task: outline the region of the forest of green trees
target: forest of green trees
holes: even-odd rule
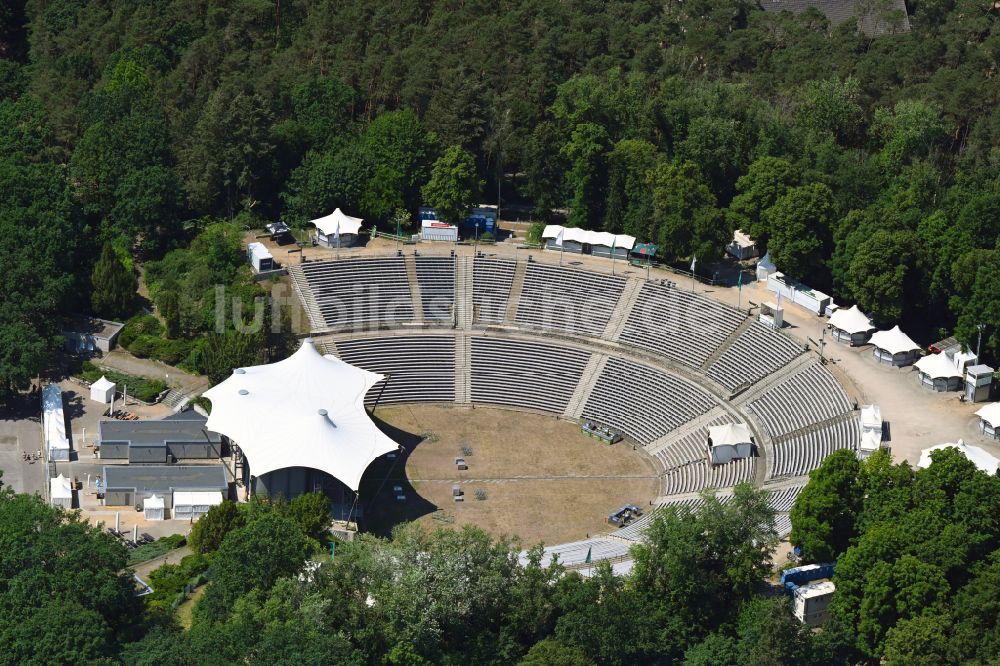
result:
[[[994,359],[1000,350],[1000,116],[998,106],[999,9],[990,0],[912,0],[909,32],[869,38],[849,22],[835,28],[815,9],[799,15],[766,13],[750,0],[441,2],[418,0],[328,3],[291,0],[13,0],[0,7],[0,288],[0,386],[22,386],[47,363],[59,330],[58,314],[88,302],[99,315],[122,316],[116,294],[91,294],[105,244],[129,271],[189,244],[193,235],[220,219],[244,228],[280,218],[296,224],[338,206],[378,224],[427,200],[454,215],[477,194],[494,201],[498,182],[503,203],[531,206],[538,218],[564,217],[572,225],[626,232],[662,245],[665,259],[709,265],[737,226],[753,234],[784,272],[871,312],[880,324],[898,323],[925,341],[951,329],[972,346],[983,323],[983,349]],[[194,341],[164,353],[187,359]],[[167,311],[184,310],[165,296]],[[128,290],[124,276],[109,283]]]
[[[832,455],[814,472],[792,509],[793,539],[810,559],[837,559],[832,618],[818,633],[802,626],[792,617],[786,596],[767,586],[775,544],[774,514],[765,492],[741,484],[727,503],[710,497],[698,512],[679,506],[662,508],[633,552],[634,569],[616,577],[603,561],[590,579],[542,560],[541,546],[532,548],[526,565],[518,564],[520,545],[470,527],[429,531],[413,523],[396,528],[390,541],[365,535],[350,543],[338,543],[331,561],[328,500],[314,492],[289,502],[222,503],[197,522],[189,540],[194,553],[151,574],[152,595],[136,599],[122,543],[38,498],[0,491],[0,665],[65,663],[143,666],[354,664],[519,664],[526,666],[672,664],[693,666],[924,666],[995,664],[1000,651],[1000,477],[986,475],[954,449],[938,451],[927,470],[892,464],[885,450],[860,463],[849,450]],[[187,584],[203,586],[186,629],[175,612],[177,596]]]

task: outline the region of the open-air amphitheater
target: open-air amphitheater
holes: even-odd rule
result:
[[[666,280],[648,280],[642,275],[615,276],[574,266],[559,266],[556,257],[531,257],[526,261],[483,256],[436,256],[409,253],[393,256],[367,256],[295,264],[288,269],[321,349],[357,366],[391,376],[367,395],[367,403],[441,403],[535,411],[576,422],[587,420],[615,429],[657,462],[660,492],[645,515],[625,528],[548,548],[569,566],[605,559],[627,568],[627,550],[659,507],[675,503],[697,504],[702,490],[713,489],[724,500],[741,481],[770,490],[781,536],[789,532],[788,510],[810,472],[833,450],[857,448],[860,438],[857,405],[813,350],[740,310],[680,288]],[[754,434],[756,456],[711,467],[706,460],[707,427],[728,422],[745,422]]]

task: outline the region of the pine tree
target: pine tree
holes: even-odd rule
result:
[[[100,258],[96,264],[92,276],[92,288],[91,303],[94,313],[99,316],[111,318],[125,318],[130,314],[134,297],[138,286],[136,278],[118,257],[110,243],[105,243]]]

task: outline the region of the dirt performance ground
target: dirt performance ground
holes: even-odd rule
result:
[[[605,522],[608,514],[628,502],[646,508],[659,489],[656,464],[647,454],[624,443],[609,446],[582,434],[578,425],[552,416],[501,409],[411,405],[378,408],[375,421],[407,451],[395,461],[381,461],[372,466],[362,482],[361,495],[366,501],[366,523],[368,530],[385,535],[400,521],[415,520],[430,528],[476,525],[496,536],[517,536],[525,547],[541,541],[551,545],[615,530]],[[453,500],[453,484],[459,484],[464,493],[464,502]],[[470,469],[459,472],[454,458],[463,456]],[[393,486],[402,486],[406,501],[398,504]],[[476,490],[485,492],[485,499],[477,499]]]

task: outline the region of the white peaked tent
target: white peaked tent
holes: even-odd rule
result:
[[[924,356],[915,363],[915,367],[918,371],[921,383],[925,386],[938,391],[957,390],[962,389],[963,370],[956,367],[951,359],[943,353]]]
[[[72,508],[72,500],[73,494],[70,480],[60,473],[57,477],[50,479],[50,501],[53,506],[59,506],[68,510]]]
[[[332,356],[322,356],[308,337],[292,356],[276,363],[236,369],[230,377],[203,394],[213,405],[205,428],[225,435],[238,445],[248,460],[252,475],[259,477],[269,472],[290,467],[312,468],[328,473],[356,492],[366,467],[377,458],[398,448],[397,444],[374,425],[364,407],[364,398],[369,389],[385,377],[350,365]]]
[[[91,400],[105,404],[112,402],[116,387],[115,383],[103,376],[91,385],[90,390],[90,394]]]
[[[359,233],[364,219],[349,216],[342,212],[340,208],[336,208],[330,215],[310,221],[318,230],[318,241],[331,246],[337,245],[337,234],[349,236],[341,239],[341,245],[347,246],[353,243],[354,239]]]
[[[1000,460],[980,447],[966,445],[961,439],[956,443],[945,443],[922,450],[918,464],[918,468],[927,468],[932,464],[931,454],[936,451],[950,447],[956,448],[979,469],[989,475],[996,475]]]
[[[738,423],[731,423],[709,428],[709,458],[711,465],[724,464],[739,459],[750,457],[752,453],[752,435],[746,424]]]
[[[766,253],[758,262],[756,268],[756,276],[758,281],[767,280],[768,277],[777,271],[777,269],[770,257],[769,253]]]
[[[155,495],[143,499],[144,520],[164,520],[165,516],[165,504],[163,496]]]
[[[873,356],[877,361],[898,366],[913,364],[921,347],[899,329],[898,325],[887,331],[879,331],[871,335],[870,342],[874,347]]]
[[[853,346],[857,346],[865,344],[875,328],[870,322],[868,317],[855,305],[849,309],[837,309],[830,317],[829,322],[834,338],[840,342],[849,343]]]
[[[987,405],[979,409],[975,414],[981,418],[981,426],[984,433],[990,436],[996,437],[1000,437],[1000,402]]]

